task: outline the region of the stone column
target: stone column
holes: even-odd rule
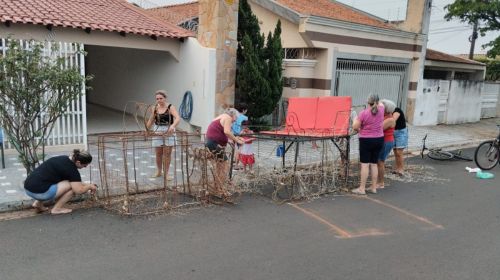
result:
[[[237,43],[238,8],[239,0],[199,0],[199,15],[198,40],[202,46],[216,49],[216,67],[217,71],[216,80],[216,92],[215,113],[217,114],[226,108],[234,105]]]

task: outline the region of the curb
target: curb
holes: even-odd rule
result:
[[[19,200],[15,200],[3,202],[0,202],[0,213],[6,212],[17,211],[23,210],[31,208],[31,205],[33,201],[32,199],[23,199]]]
[[[20,211],[30,209],[32,208],[32,204],[34,200],[30,198],[24,198],[20,200],[5,201],[7,202],[0,202],[0,214],[10,212]],[[87,196],[82,194],[83,195],[78,195],[72,198],[68,203],[74,203],[81,202],[86,200]]]

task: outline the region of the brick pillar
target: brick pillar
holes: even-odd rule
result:
[[[216,92],[215,113],[219,114],[223,109],[234,105],[234,100],[236,65],[237,39],[238,10],[239,0],[199,0],[199,15],[198,40],[202,46],[216,49],[216,63],[217,67],[216,82]]]

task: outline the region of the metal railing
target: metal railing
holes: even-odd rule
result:
[[[314,48],[285,48],[283,49],[284,55],[284,59],[308,59],[312,60],[316,59],[316,49]]]

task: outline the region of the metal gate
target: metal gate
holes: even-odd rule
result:
[[[378,94],[380,98],[392,100],[400,107],[404,110],[406,105],[406,90],[407,70],[408,64],[357,60],[337,59],[334,93],[335,96],[352,96],[353,107],[361,107],[365,105],[367,96],[371,93]]]
[[[87,144],[87,132],[85,87],[82,87],[80,99],[68,104],[66,111],[55,123],[53,129],[46,142],[46,146],[50,146],[74,144]],[[68,67],[79,67],[81,75],[85,75],[84,57],[83,52],[83,44],[58,42],[55,43],[47,42],[45,46],[46,50],[50,50],[53,44],[58,44],[59,50],[57,56],[65,58],[65,65]],[[2,38],[0,41],[0,54],[5,55],[8,50],[7,45],[7,39]],[[21,45],[24,47],[29,48],[29,41],[20,40]],[[10,143],[5,139],[5,146],[7,149],[12,148]]]

